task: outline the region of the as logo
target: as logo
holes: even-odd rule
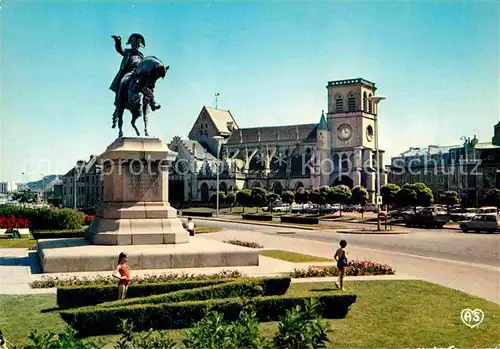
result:
[[[484,319],[484,313],[481,309],[477,309],[473,310],[467,308],[462,310],[461,314],[461,318],[464,324],[470,327],[471,328],[478,326]]]

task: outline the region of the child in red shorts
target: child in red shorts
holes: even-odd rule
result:
[[[117,268],[115,270],[112,275],[119,280],[118,283],[118,299],[120,300],[125,298],[128,287],[131,281],[130,278],[130,270],[128,264],[128,255],[122,251],[119,256]]]

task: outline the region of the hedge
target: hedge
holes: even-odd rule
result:
[[[31,233],[33,237],[33,239],[37,240],[42,239],[48,239],[69,238],[83,238],[86,231],[82,230],[78,230],[80,231],[34,231]]]
[[[317,217],[305,216],[281,216],[281,222],[285,223],[306,224],[319,224],[319,220]]]
[[[9,217],[14,216],[20,218],[28,219],[31,224],[30,228],[35,230],[40,229],[56,229],[60,230],[65,229],[75,229],[79,228],[84,224],[85,214],[81,212],[71,209],[61,209],[50,207],[31,207],[7,205],[0,205],[0,217]]]
[[[211,285],[195,289],[190,289],[147,297],[123,300],[106,303],[101,305],[101,307],[107,307],[128,306],[138,304],[153,304],[171,302],[177,302],[227,298],[244,297],[254,297],[259,295],[268,296],[281,295],[285,294],[289,287],[291,281],[291,277],[283,277],[279,278],[267,278],[241,279],[216,285]]]
[[[318,293],[314,297],[306,296],[281,296],[257,297],[250,300],[246,300],[239,298],[215,299],[200,301],[191,301],[175,303],[145,304],[132,305],[125,307],[106,308],[97,306],[60,312],[62,319],[77,331],[80,336],[111,334],[116,334],[119,330],[120,319],[127,319],[134,327],[136,331],[155,329],[175,329],[191,327],[201,320],[211,309],[224,314],[225,320],[230,321],[236,320],[244,306],[253,306],[260,322],[277,321],[280,316],[284,315],[285,311],[293,308],[298,305],[303,306],[306,300],[317,299],[320,304],[321,316],[329,318],[344,318],[350,307],[356,300],[356,295],[334,295],[330,293]]]
[[[194,211],[182,211],[182,216],[186,216],[201,217],[211,217],[213,216],[213,212],[208,212],[198,211],[200,212]]]
[[[272,215],[268,215],[250,214],[245,214],[241,216],[243,217],[241,218],[248,220],[268,221],[272,221],[273,220],[273,216]]]
[[[57,287],[57,304],[60,309],[72,308],[96,305],[101,303],[113,301],[117,299],[117,285],[91,285],[87,286]],[[210,280],[179,281],[156,283],[131,284],[128,289],[127,294],[127,298],[135,298],[144,297],[183,290],[196,288],[223,283],[236,280],[234,279],[214,279]]]

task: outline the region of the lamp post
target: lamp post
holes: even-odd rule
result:
[[[217,159],[216,178],[216,216],[220,215],[219,214],[219,175],[220,165],[219,161],[221,144],[223,137],[219,136],[215,136],[212,138],[214,138],[217,144]]]
[[[375,108],[373,108],[374,112],[375,136],[375,143],[376,159],[377,165],[376,172],[377,170],[376,179],[376,199],[377,221],[377,230],[381,231],[380,224],[380,215],[379,217],[381,199],[380,196],[380,175],[381,177],[380,168],[379,146],[378,123],[378,103],[386,98],[385,97],[373,96],[368,98],[369,101],[374,103]]]

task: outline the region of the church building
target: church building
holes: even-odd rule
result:
[[[367,189],[373,202],[376,188],[376,136],[377,105],[369,98],[375,96],[376,87],[374,83],[360,78],[328,82],[327,112],[318,113],[319,118],[318,123],[243,128],[238,125],[231,111],[211,108],[203,106],[186,140],[176,136],[169,145],[170,149],[177,152],[177,158],[173,165],[170,177],[169,195],[171,204],[179,204],[185,202],[207,202],[216,192],[216,175],[219,170],[219,190],[226,193],[256,187],[261,187],[279,194],[287,190],[294,191],[301,187],[312,188],[327,185],[345,184],[351,188],[360,185]],[[381,187],[386,183],[386,175],[381,164]],[[379,161],[383,164],[383,151],[379,150]]]

